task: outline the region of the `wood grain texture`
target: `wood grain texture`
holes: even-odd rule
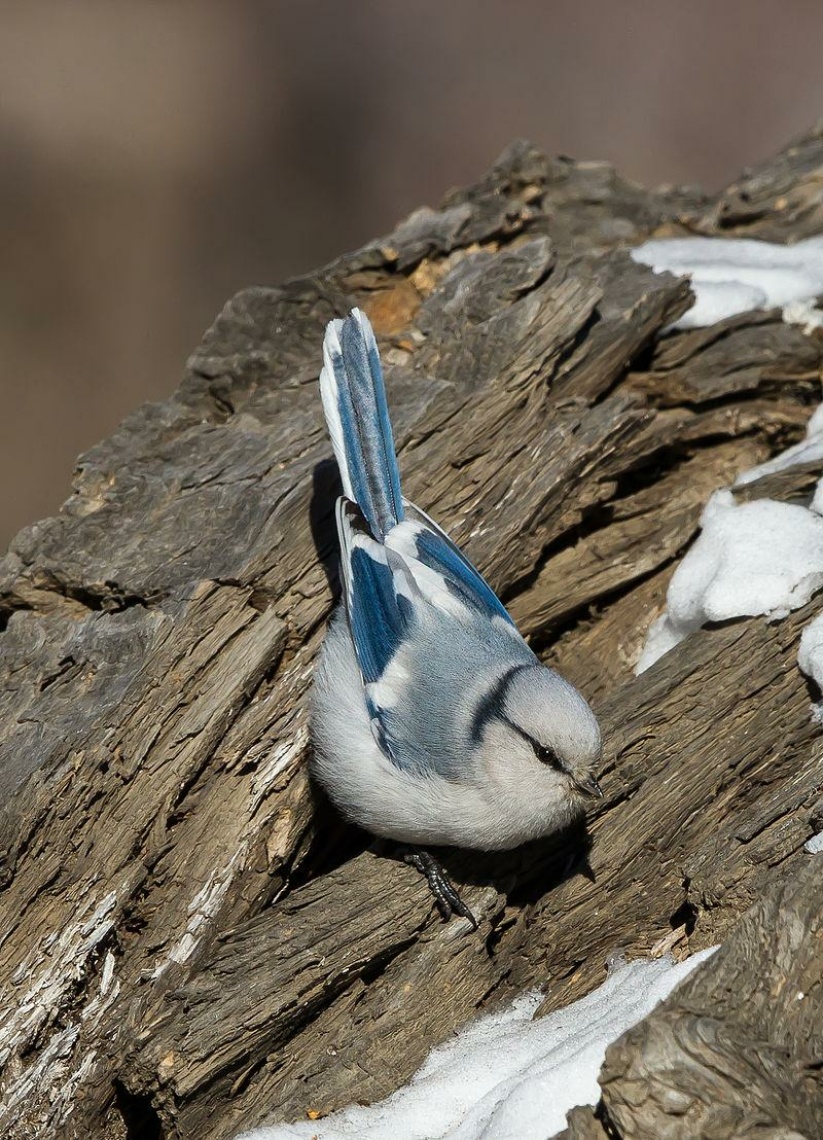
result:
[[[660,335],[689,303],[688,283],[635,266],[624,248],[655,232],[724,231],[791,240],[815,231],[822,140],[814,134],[752,176],[753,213],[741,213],[739,188],[710,200],[688,192],[654,193],[620,179],[608,166],[547,159],[525,143],[512,145],[481,183],[407,219],[395,232],[303,279],[237,294],[212,325],[170,401],[141,409],[80,461],[62,512],[19,533],[0,566],[0,737],[2,932],[0,939],[0,1124],[9,1137],[228,1137],[244,1127],[385,1096],[413,1072],[430,1047],[479,1010],[541,983],[553,1008],[597,985],[611,951],[646,952],[667,932],[685,926],[681,951],[722,940],[756,899],[804,865],[803,843],[820,823],[821,748],[806,682],[795,666],[799,632],[815,605],[775,626],[749,620],[698,633],[636,680],[631,671],[676,561],[694,538],[705,497],[801,434],[820,392],[821,339],[784,326],[777,313],[748,315],[708,331]],[[604,723],[604,804],[582,835],[495,857],[451,852],[445,860],[482,923],[478,935],[438,921],[421,880],[340,822],[308,785],[306,702],[313,661],[338,587],[332,511],[337,485],[316,389],[323,325],[357,303],[372,315],[382,349],[406,493],[445,524],[502,595],[535,647],[592,697]],[[807,494],[807,482],[773,480],[769,494]]]
[[[590,1140],[604,1124],[610,1137],[641,1140],[653,1136],[665,1140],[690,1140],[694,1137],[818,1137],[823,1116],[823,984],[823,883],[817,856],[808,855],[792,874],[773,885],[736,926],[723,946],[647,1018],[610,1047],[600,1076],[604,1097],[596,1110],[580,1110],[562,1135],[567,1140]]]

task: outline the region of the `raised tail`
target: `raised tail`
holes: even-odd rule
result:
[[[375,538],[381,540],[404,517],[398,469],[378,349],[369,319],[356,307],[345,320],[333,320],[327,327],[324,342],[324,366],[320,375],[321,396],[329,432],[340,471],[345,495],[359,506]]]

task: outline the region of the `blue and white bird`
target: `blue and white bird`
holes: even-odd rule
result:
[[[409,846],[408,860],[426,875],[445,919],[454,911],[475,922],[434,858],[421,848],[430,845],[489,850],[509,849],[567,826],[582,814],[582,796],[602,795],[593,773],[602,755],[598,721],[580,692],[534,656],[494,591],[432,518],[403,498],[377,344],[367,317],[355,308],[346,320],[333,320],[327,327],[320,384],[323,406],[344,489],[335,509],[342,561],[343,603],[328,630],[316,672],[312,697],[313,775],[343,815],[374,834]]]

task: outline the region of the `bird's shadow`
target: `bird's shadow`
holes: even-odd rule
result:
[[[508,904],[520,908],[537,903],[541,898],[575,875],[582,874],[593,881],[594,875],[588,859],[593,840],[583,820],[561,831],[540,839],[532,841],[510,851],[464,853],[460,850],[449,854],[449,861],[453,862],[455,875],[463,882],[479,885],[492,885],[506,896]]]
[[[579,873],[594,882],[594,873],[589,862],[592,841],[586,825],[582,823],[544,839],[531,842],[511,851],[499,852],[470,851],[453,848],[426,848],[440,863],[459,891],[466,885],[491,886],[505,897],[507,905],[520,909],[533,904]],[[332,872],[369,850],[379,857],[403,862],[408,846],[390,840],[378,839],[341,817],[323,790],[312,784],[315,828],[309,847],[292,874],[290,885],[291,891]],[[420,891],[427,892],[426,881],[420,878]],[[418,873],[409,866],[408,875],[413,876]]]
[[[507,905],[520,908],[535,904],[565,881],[579,874],[594,882],[594,873],[589,862],[592,839],[585,822],[581,821],[551,836],[530,842],[510,851],[471,851],[452,848],[427,848],[442,866],[459,891],[467,884],[478,886],[491,886],[505,897]],[[402,859],[407,847],[378,840],[373,847],[376,853],[391,858]],[[425,883],[421,881],[421,889],[426,889]]]
[[[296,865],[292,869],[289,880],[289,891],[294,892],[306,884],[328,875],[359,856],[375,844],[374,837],[342,816],[332,803],[323,789],[315,781],[310,781],[310,791],[313,807],[313,825],[311,838],[307,848]]]
[[[312,475],[312,493],[309,509],[309,521],[311,533],[317,556],[324,569],[333,600],[337,602],[341,594],[340,575],[340,553],[334,514],[336,501],[344,493],[336,460],[326,459],[315,465]]]

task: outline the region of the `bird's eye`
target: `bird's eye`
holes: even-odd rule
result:
[[[560,773],[565,770],[555,752],[551,749],[543,746],[533,739],[531,742],[536,758],[542,763],[550,766]]]

